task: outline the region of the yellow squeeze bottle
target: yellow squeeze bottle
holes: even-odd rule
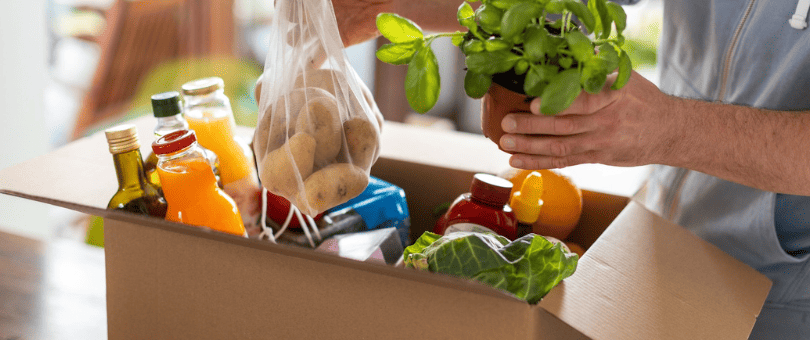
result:
[[[541,174],[535,171],[529,174],[523,182],[519,191],[514,192],[510,201],[510,205],[514,212],[519,224],[517,237],[521,237],[532,232],[532,224],[538,220],[543,203],[541,198],[543,193],[543,180]]]

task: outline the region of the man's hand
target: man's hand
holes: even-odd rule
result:
[[[338,27],[344,46],[347,47],[364,42],[379,35],[376,25],[376,17],[379,13],[386,12],[396,12],[394,0],[332,0]]]
[[[499,143],[502,149],[513,154],[510,161],[512,167],[528,169],[560,168],[583,163],[597,163],[621,166],[630,166],[659,163],[666,158],[670,142],[680,135],[681,126],[668,111],[676,100],[660,92],[655,85],[634,72],[629,81],[621,90],[609,90],[616,75],[612,74],[601,93],[591,94],[583,91],[569,108],[555,116],[539,115],[540,98],[534,99],[530,106],[531,114],[521,113],[507,114],[500,124],[506,134],[502,136]]]

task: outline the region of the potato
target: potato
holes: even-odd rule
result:
[[[304,212],[312,216],[343,203],[361,194],[365,189],[368,183],[368,177],[362,169],[347,163],[332,164],[314,173],[305,181],[304,186],[305,190],[299,198],[299,208]]]
[[[342,91],[339,84],[344,84],[342,89],[349,89],[346,77],[342,72],[330,69],[319,69],[306,71],[306,87],[312,86],[324,89],[336,97],[340,101]],[[384,121],[383,117],[375,101],[371,92],[363,81],[358,81],[362,95],[376,119],[381,130]],[[357,115],[363,108],[354,96],[350,96],[352,104],[350,115]],[[304,87],[304,74],[300,74],[297,78],[294,86],[297,88]]]
[[[315,87],[323,89],[337,97],[336,84],[338,89],[342,83],[344,87],[349,87],[345,76],[342,72],[330,69],[316,69],[312,70],[308,70],[297,77],[293,88]]]
[[[260,178],[264,187],[275,194],[287,197],[294,197],[299,190],[298,182],[305,180],[312,174],[316,144],[315,138],[306,133],[300,132],[294,135],[281,147],[267,154],[262,161],[260,168]]]
[[[376,103],[372,94],[364,82],[360,82],[360,84],[363,96],[366,101],[371,109],[374,115],[381,132],[383,127],[384,118],[379,108]]]
[[[259,121],[255,130],[253,139],[254,151],[258,157],[268,152],[278,148],[285,143],[286,138],[293,135],[296,131],[294,129],[298,114],[307,101],[322,97],[334,98],[331,94],[324,90],[318,88],[311,87],[307,88],[294,90],[286,97],[283,96],[273,105],[268,106]]]
[[[351,158],[351,163],[363,169],[369,169],[375,160],[377,155],[377,148],[379,144],[379,140],[377,132],[373,124],[364,118],[356,117],[346,121],[343,125],[348,151]]]
[[[314,161],[315,165],[319,167],[327,165],[333,161],[341,149],[342,141],[342,132],[340,116],[338,110],[337,102],[334,98],[320,97],[309,101],[299,112],[295,128],[296,133],[305,132],[314,137],[316,142]]]

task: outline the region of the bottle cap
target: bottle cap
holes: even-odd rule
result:
[[[515,192],[512,196],[510,204],[519,222],[529,224],[533,224],[539,218],[540,210],[543,204],[542,198],[543,188],[543,180],[540,172],[532,172],[526,177],[521,186],[520,191]]]
[[[473,197],[491,205],[502,206],[506,204],[509,200],[511,191],[513,186],[511,182],[505,179],[492,175],[480,173],[474,176],[471,186],[470,192]]]
[[[140,148],[140,143],[138,137],[136,126],[129,124],[125,124],[110,128],[105,131],[105,135],[108,142],[110,153],[117,154],[132,151]]]
[[[222,78],[216,77],[210,77],[195,80],[182,85],[182,90],[184,95],[203,95],[208,94],[217,90],[224,88],[224,82]]]
[[[160,155],[168,154],[176,152],[188,147],[196,142],[196,136],[193,130],[179,130],[165,135],[159,138],[152,143],[152,148],[154,153]]]
[[[154,94],[156,95],[151,96],[151,100],[154,116],[157,118],[170,117],[181,113],[182,111],[178,92],[173,91]]]

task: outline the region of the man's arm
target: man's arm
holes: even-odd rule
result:
[[[379,36],[376,26],[376,17],[379,13],[388,12],[395,13],[412,20],[425,30],[440,32],[453,32],[462,28],[457,22],[456,13],[463,0],[332,0],[341,37],[345,46],[349,46],[360,43]]]
[[[800,195],[810,195],[810,141],[810,112],[789,112],[764,110],[741,106],[704,102],[665,95],[640,75],[634,73],[626,86],[616,91],[606,89],[594,95],[583,92],[567,110],[556,116],[545,116],[534,114],[509,114],[502,120],[502,126],[508,133],[501,138],[500,145],[514,154],[511,159],[512,166],[522,168],[556,168],[585,163],[598,163],[621,166],[632,166],[648,164],[662,164],[687,168],[763,190]],[[539,98],[531,104],[531,112],[539,113]]]

